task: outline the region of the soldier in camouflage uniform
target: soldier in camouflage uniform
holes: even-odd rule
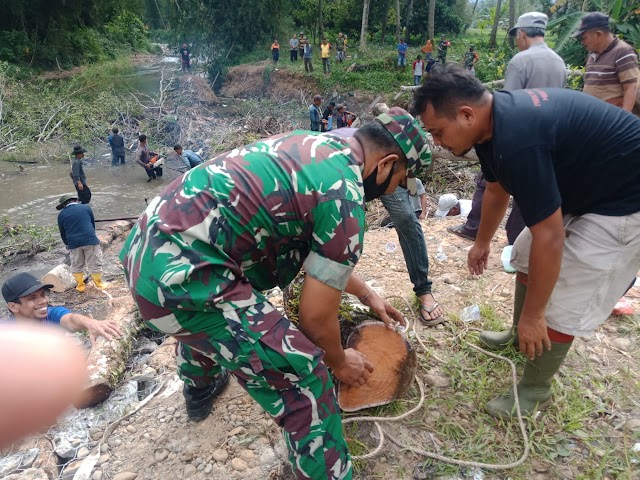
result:
[[[293,469],[298,479],[351,479],[353,473],[329,368],[335,377],[350,385],[363,385],[373,368],[366,357],[353,349],[342,349],[337,318],[342,289],[357,296],[388,324],[405,322],[400,313],[352,272],[362,250],[365,221],[364,203],[394,189],[405,180],[409,189],[415,188],[415,175],[432,160],[425,133],[407,112],[394,107],[347,139],[314,132],[298,131],[265,139],[222,155],[187,172],[151,202],[126,241],[121,256],[128,284],[148,328],[174,335],[179,341],[178,363],[180,376],[184,382],[188,413],[204,418],[210,411],[214,396],[222,390],[229,372],[284,430]],[[298,329],[277,311],[261,292],[276,286],[285,287],[303,267],[307,273],[300,298]]]

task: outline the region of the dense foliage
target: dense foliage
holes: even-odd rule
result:
[[[145,10],[144,0],[7,0],[3,5],[3,13],[0,17],[0,61],[49,67],[55,66],[61,68],[113,58],[121,51],[139,50],[146,47],[147,41],[144,25],[141,19]]]

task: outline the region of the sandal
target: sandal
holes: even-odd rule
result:
[[[464,238],[468,240],[474,241],[477,239],[473,235],[466,233],[466,229],[463,223],[462,225],[458,225],[453,227],[449,227],[448,226],[447,231],[456,235],[460,237]]]
[[[422,324],[429,327],[434,326],[440,324],[444,322],[444,315],[441,315],[434,319],[429,318],[425,318],[421,311],[423,311],[430,315],[440,304],[436,303],[429,308],[424,305],[420,305],[419,319]]]

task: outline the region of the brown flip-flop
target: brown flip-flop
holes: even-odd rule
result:
[[[465,228],[464,225],[458,225],[456,226],[447,228],[447,231],[467,240],[475,241],[475,237],[465,232]]]

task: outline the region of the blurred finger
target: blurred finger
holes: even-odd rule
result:
[[[365,359],[365,367],[369,372],[373,372],[374,370],[373,364],[368,360]]]

